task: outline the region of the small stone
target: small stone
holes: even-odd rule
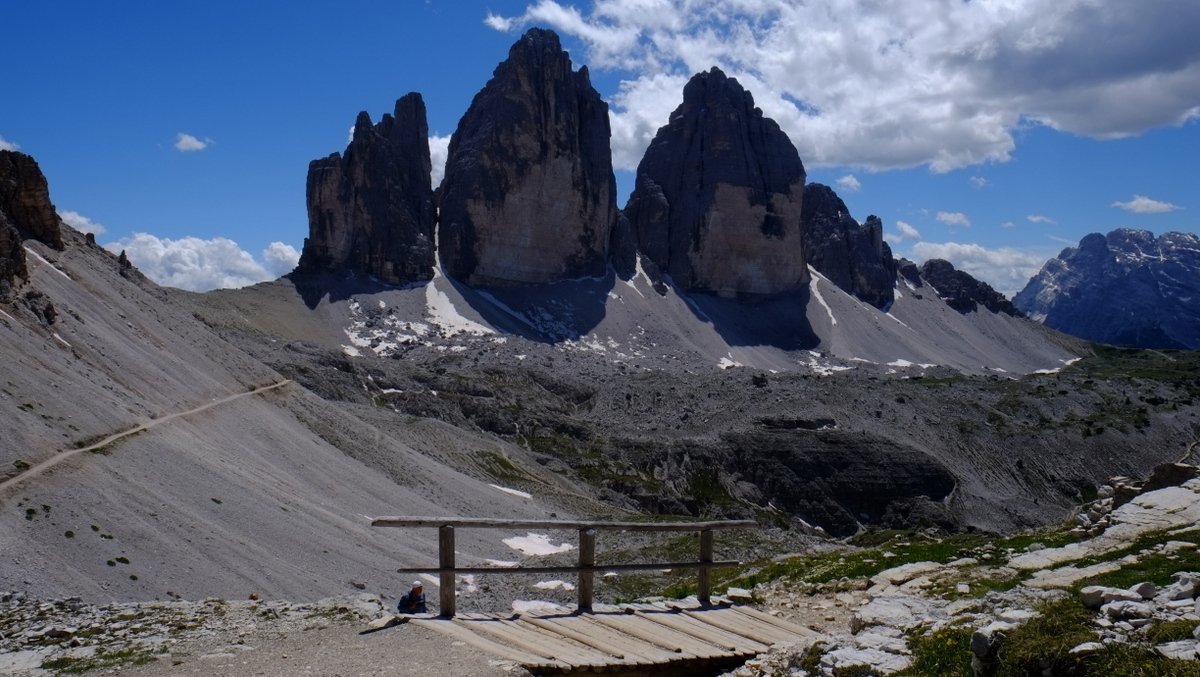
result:
[[[1087,642],[1078,645],[1069,650],[1069,655],[1079,658],[1092,655],[1101,651],[1104,649],[1104,645],[1098,642]]]
[[[957,593],[962,594],[968,594],[971,592],[970,585],[966,583],[957,584],[956,589]]]
[[[1154,597],[1157,591],[1157,587],[1151,582],[1142,582],[1129,588],[1130,591],[1140,596],[1144,600],[1150,599]]]
[[[1197,643],[1193,640],[1181,640],[1183,641],[1170,642],[1156,646],[1155,649],[1158,653],[1168,659],[1181,660],[1195,660],[1197,656]]]

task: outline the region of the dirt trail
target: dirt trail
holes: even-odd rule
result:
[[[163,416],[125,431],[111,435],[91,445],[81,448],[64,450],[24,470],[18,474],[0,483],[0,497],[7,490],[82,452],[86,452],[101,448],[119,439],[145,431],[171,420],[193,414],[246,397],[282,387],[293,382],[286,379],[280,382],[259,387],[249,391],[218,398],[192,409]]]

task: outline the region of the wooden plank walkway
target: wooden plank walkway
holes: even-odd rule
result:
[[[445,634],[501,658],[517,663],[535,675],[555,675],[581,671],[602,672],[631,677],[644,674],[659,677],[711,674],[731,669],[776,644],[810,643],[822,637],[818,632],[749,608],[725,604],[704,607],[693,604],[660,602],[655,604],[599,605],[593,613],[535,612],[502,617],[480,614],[462,614],[452,619],[423,615],[406,617],[407,622]]]

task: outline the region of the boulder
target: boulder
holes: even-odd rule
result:
[[[605,274],[617,216],[615,179],[612,171],[608,107],[591,84],[587,67],[575,71],[555,32],[534,27],[518,40],[485,87],[476,95],[450,140],[445,178],[438,192],[440,260],[448,274],[474,287],[499,287],[540,283]],[[620,263],[632,269],[632,250],[625,244]]]
[[[629,219],[641,253],[650,260],[682,290],[712,292],[725,297],[775,295],[803,288],[809,280],[801,223],[806,173],[795,147],[777,124],[755,107],[752,95],[716,67],[693,77],[684,88],[683,101],[657,133],[638,166],[635,187],[624,211]]]
[[[1119,600],[1104,604],[1100,609],[1103,614],[1114,620],[1148,619],[1153,617],[1155,608],[1153,604],[1143,602],[1124,600]]]
[[[894,287],[897,274],[897,264],[887,243],[883,241],[883,225],[879,218],[872,215],[861,225],[853,219],[844,203],[830,187],[816,182],[805,186],[802,211],[803,236],[806,259],[811,266],[844,291],[877,308],[883,308],[894,300]]]
[[[1081,601],[1087,608],[1098,609],[1109,603],[1117,601],[1124,601],[1141,602],[1144,598],[1138,591],[1102,586],[1086,586],[1080,590]]]
[[[1194,572],[1177,572],[1172,575],[1173,582],[1154,595],[1155,600],[1160,603],[1165,603],[1176,600],[1196,598],[1200,593],[1200,573]]]
[[[431,166],[425,107],[420,94],[411,93],[396,101],[393,115],[385,114],[379,124],[372,124],[366,111],[359,114],[345,156],[337,154],[310,163],[306,193],[310,226],[297,270],[303,272],[322,270],[345,271],[373,276],[386,283],[397,285],[432,278],[434,262],[433,224],[434,215],[430,177]]]
[[[929,259],[920,268],[920,274],[924,281],[934,288],[940,297],[952,308],[961,313],[974,312],[981,306],[994,313],[1002,313],[1016,317],[1024,316],[1010,301],[985,282],[978,280],[964,271],[956,270],[950,262],[940,259]]]
[[[970,647],[972,655],[972,670],[974,677],[991,677],[997,673],[1000,665],[999,653],[1008,632],[1016,628],[1016,625],[1000,621],[995,621],[984,627],[974,631],[970,641]]]

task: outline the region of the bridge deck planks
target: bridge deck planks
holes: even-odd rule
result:
[[[653,671],[658,668],[689,669],[721,661],[742,660],[762,652],[774,644],[796,642],[819,637],[819,633],[746,607],[707,608],[694,606],[633,604],[624,606],[598,605],[599,612],[576,614],[557,612],[526,613],[508,618],[479,614],[463,614],[454,619],[413,619],[409,622],[446,634],[506,660],[510,660],[539,675],[559,674],[582,670],[601,671]]]

